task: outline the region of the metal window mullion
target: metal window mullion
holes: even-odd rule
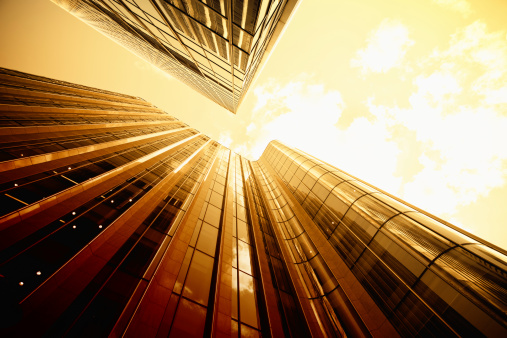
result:
[[[232,27],[233,19],[232,14],[233,6],[234,2],[231,0],[229,1],[228,12],[229,19],[228,23],[230,35],[229,44],[229,59],[231,67],[231,75],[232,93],[233,109],[235,113],[237,106],[234,93],[235,93],[234,78],[234,64],[233,43],[233,34]]]
[[[221,268],[222,259],[223,237],[225,233],[224,229],[226,220],[227,199],[229,194],[229,176],[232,151],[229,150],[227,165],[226,179],[226,183],[224,186],[224,193],[222,203],[222,207],[216,245],[212,276],[210,287],[210,294],[208,300],[207,310],[205,322],[204,335],[207,336],[213,336],[214,332],[214,322],[216,318],[215,313],[219,310],[214,308],[218,305],[218,296],[219,294],[218,289],[222,279],[218,275],[222,273]],[[217,171],[215,175],[218,175],[222,163],[218,165]],[[221,162],[224,161],[224,157],[222,155]]]
[[[179,35],[176,31],[160,8],[158,4],[153,0],[149,0],[170,29],[171,31],[176,37],[182,46],[187,52],[188,54],[192,59],[201,73],[204,74],[204,70],[201,70],[200,63],[196,61],[188,49],[188,47],[183,42]],[[212,90],[215,95],[222,103],[224,107],[228,105],[223,101],[221,97],[215,90],[213,85],[209,85],[208,87]],[[208,81],[205,76],[204,78],[208,83]],[[187,67],[183,65],[185,68]]]

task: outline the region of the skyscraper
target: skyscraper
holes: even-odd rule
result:
[[[151,0],[51,0],[61,7],[144,59],[178,79],[228,110],[235,113],[260,67],[266,62],[289,18],[297,5],[298,0]]]
[[[0,68],[1,106],[0,161],[0,283],[2,312],[0,334],[4,336],[197,336],[452,336],[504,336],[507,332],[506,252],[389,195],[301,151],[272,141],[258,161],[249,161],[141,99],[134,97]]]

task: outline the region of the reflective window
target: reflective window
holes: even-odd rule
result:
[[[382,231],[388,232],[410,248],[429,260],[432,260],[444,251],[455,245],[448,240],[442,237],[406,216],[402,214],[399,214],[391,219],[383,226]]]
[[[206,314],[206,308],[185,299],[181,297],[169,336],[172,337],[202,337],[204,334],[204,330]]]
[[[254,287],[255,280],[250,276],[240,271],[239,274],[240,298],[240,309],[241,321],[247,324],[256,328],[260,327],[259,326],[258,321],[258,314],[255,291],[255,285]]]
[[[215,256],[217,237],[218,233],[218,229],[206,223],[203,223],[199,236],[199,238],[197,242],[196,249],[204,252],[213,257]]]
[[[247,226],[247,223],[244,222],[240,220],[237,220],[237,235],[239,239],[247,243],[249,243],[249,234]]]
[[[198,251],[195,251],[192,260],[184,286],[183,295],[184,296],[206,306],[208,301],[212,273],[213,271],[213,258],[210,257]]]
[[[204,221],[218,228],[220,223],[221,209],[218,208],[211,205],[208,205],[204,219]]]

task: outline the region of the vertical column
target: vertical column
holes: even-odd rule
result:
[[[265,334],[269,334],[265,320],[265,305],[262,298],[259,294],[259,285],[258,258],[253,241],[252,232],[253,221],[249,216],[249,208],[245,192],[245,186],[242,173],[241,162],[241,156],[236,156],[233,164],[234,170],[232,180],[234,180],[233,211],[233,221],[232,244],[233,253],[232,270],[232,321],[233,335],[244,336],[254,336],[259,335],[261,330]]]
[[[272,276],[268,254],[270,249],[266,247],[267,243],[264,239],[261,228],[261,220],[262,215],[261,206],[256,204],[260,202],[259,196],[253,196],[258,192],[254,186],[253,178],[249,166],[249,161],[242,159],[242,171],[245,187],[245,196],[247,204],[248,215],[251,225],[251,239],[255,247],[259,277],[259,290],[265,307],[266,317],[265,321],[267,327],[263,328],[263,333],[269,329],[269,334],[273,337],[280,337],[284,335],[284,331],[282,319],[279,309],[278,303],[280,302],[280,297],[274,287],[275,276]],[[263,218],[262,221],[265,222]]]
[[[233,276],[231,272],[233,256],[232,235],[234,222],[233,209],[235,189],[235,160],[237,155],[231,152],[228,163],[229,163],[226,178],[225,195],[224,193],[221,227],[219,234],[219,240],[217,246],[217,264],[212,281],[215,286],[213,298],[210,297],[210,306],[214,310],[208,314],[207,323],[207,328],[212,337],[230,337],[232,333],[231,322]]]
[[[182,335],[196,337],[203,335],[213,268],[213,257],[215,252],[219,221],[221,212],[217,207],[208,202],[213,189],[221,190],[215,186],[217,173],[222,169],[224,156],[229,151],[221,146],[214,159],[209,171],[201,176],[203,181],[180,225],[158,268],[143,300],[126,330],[125,335],[130,337],[147,336],[177,336]]]
[[[330,328],[329,317],[320,315],[323,310],[314,300],[316,294],[318,294],[318,287],[311,282],[317,277],[310,273],[303,271],[304,267],[299,266],[291,255],[287,242],[282,235],[281,226],[286,226],[280,217],[286,217],[288,211],[287,207],[282,210],[280,206],[286,203],[281,196],[279,190],[273,185],[272,178],[267,176],[264,171],[258,163],[254,163],[252,167],[256,178],[259,180],[263,193],[260,194],[264,204],[271,208],[266,208],[266,213],[271,229],[271,235],[278,245],[280,258],[286,265],[287,276],[297,298],[311,334],[317,336],[324,335],[334,331]],[[292,225],[297,224],[297,222],[292,221],[286,225]],[[303,252],[299,246],[298,252]],[[293,242],[291,248],[295,249]],[[280,226],[279,222],[283,223]]]

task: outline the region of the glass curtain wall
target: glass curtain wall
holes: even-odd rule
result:
[[[403,335],[427,335],[432,334],[474,336],[480,335],[499,336],[506,332],[506,255],[485,243],[480,242],[410,207],[337,169],[322,162],[296,149],[290,148],[278,142],[271,142],[262,157],[278,175],[322,232],[340,257],[397,329]]]

